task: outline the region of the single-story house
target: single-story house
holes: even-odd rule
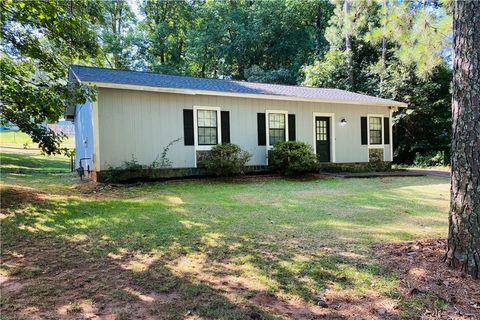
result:
[[[321,163],[367,163],[373,160],[392,161],[393,156],[392,139],[392,112],[406,106],[404,103],[337,89],[331,89],[178,76],[144,72],[119,70],[72,65],[68,79],[96,87],[98,92],[96,101],[66,108],[66,118],[74,121],[75,127],[77,168],[82,160],[83,167],[92,171],[95,177],[105,171],[120,167],[133,158],[139,164],[148,166],[158,160],[167,145],[176,140],[169,148],[167,156],[172,169],[190,169],[178,172],[195,172],[204,153],[219,143],[234,143],[253,155],[248,165],[258,169],[268,165],[268,151],[277,140],[297,140],[310,144]]]

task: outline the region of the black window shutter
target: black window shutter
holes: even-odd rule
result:
[[[266,145],[266,129],[265,124],[266,126],[265,119],[265,113],[257,113],[257,122],[258,142],[258,146],[259,144],[261,146]]]
[[[390,144],[390,122],[388,117],[385,117],[384,120],[384,144]]]
[[[221,137],[222,143],[230,143],[230,126],[229,115],[229,111],[221,111]]]
[[[183,111],[184,139],[184,145],[194,145],[194,119],[193,110],[189,109],[184,109]]]
[[[367,123],[367,117],[361,117],[361,143],[362,145],[366,145],[368,144]]]
[[[295,115],[293,114],[288,114],[288,128],[289,132],[288,139],[290,141],[295,141],[296,139],[296,132]]]

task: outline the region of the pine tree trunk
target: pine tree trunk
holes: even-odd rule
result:
[[[453,123],[452,154],[451,201],[450,205],[448,246],[446,256],[446,262],[452,267],[460,267],[462,271],[471,275],[476,278],[480,278],[480,118],[480,2],[474,0],[454,1],[453,33],[454,37],[454,68],[452,113]]]
[[[352,47],[352,39],[351,22],[347,20],[349,19],[348,15],[350,11],[350,5],[349,0],[345,0],[344,5],[344,16],[345,14],[344,21],[348,24],[347,26],[347,30],[345,36],[345,50],[347,57],[348,75],[350,87],[349,89],[353,90],[354,84],[353,66]]]
[[[381,64],[380,81],[379,86],[379,90],[381,97],[383,93],[384,82],[384,78],[386,66],[386,65],[387,44],[385,35],[386,23],[388,15],[388,5],[387,0],[383,0],[384,17],[385,21],[383,22],[382,29],[383,33],[382,38],[382,47]]]
[[[316,55],[316,59],[320,59],[321,58],[322,50],[322,35],[323,37],[322,22],[323,17],[322,14],[322,8],[320,4],[318,4],[317,7],[317,13],[315,19],[315,39]]]

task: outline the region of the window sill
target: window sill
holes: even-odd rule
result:
[[[201,151],[206,151],[210,150],[215,146],[217,145],[196,145],[196,150]]]

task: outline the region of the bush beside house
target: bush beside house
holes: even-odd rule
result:
[[[365,163],[319,163],[310,145],[297,141],[285,141],[276,143],[268,153],[269,161],[269,167],[254,168],[256,166],[246,166],[252,155],[235,144],[228,143],[213,146],[210,151],[197,151],[198,168],[171,168],[167,157],[168,147],[164,151],[160,159],[156,160],[150,165],[140,165],[133,154],[131,160],[124,162],[120,167],[112,167],[97,174],[97,181],[112,183],[119,183],[165,179],[208,175],[212,176],[225,177],[245,174],[245,173],[273,171],[288,176],[298,175],[310,172],[320,171],[327,172],[358,172],[391,171],[391,163],[384,161],[372,161]]]
[[[317,160],[315,155],[311,146],[302,142],[296,141],[284,141],[282,142],[276,142],[269,154],[269,164],[274,170],[282,174],[289,175],[295,175],[315,171],[317,168]]]
[[[202,163],[209,174],[219,176],[227,176],[240,175],[245,173],[245,165],[251,158],[251,154],[241,149],[238,145],[228,143],[214,146],[206,155]]]

